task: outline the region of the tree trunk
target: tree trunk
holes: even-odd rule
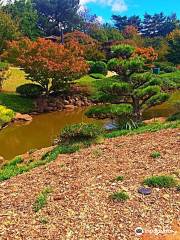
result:
[[[142,113],[140,103],[138,99],[133,98],[133,113],[134,119],[137,123],[142,122]]]

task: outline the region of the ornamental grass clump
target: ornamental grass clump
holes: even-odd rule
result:
[[[160,176],[153,176],[148,178],[144,180],[144,184],[150,187],[168,188],[175,187],[177,185],[177,181],[174,176],[169,176],[164,175]]]
[[[129,195],[125,192],[123,191],[119,191],[121,192],[116,192],[111,195],[110,198],[115,201],[122,202],[123,202],[129,199]]]
[[[60,134],[60,143],[65,144],[71,144],[77,142],[92,142],[98,139],[103,133],[103,128],[95,124],[89,124],[81,123],[79,124],[69,125],[62,130]]]

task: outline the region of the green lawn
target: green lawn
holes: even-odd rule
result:
[[[10,69],[10,73],[8,79],[4,81],[3,86],[3,91],[8,92],[16,92],[16,88],[21,85],[26,83],[30,83],[32,81],[26,80],[24,71],[20,69],[15,67],[11,67]]]
[[[0,105],[3,105],[10,109],[11,109],[16,112],[24,113],[28,113],[32,112],[34,108],[34,104],[32,99],[26,98],[24,98],[15,94],[7,93],[0,93]]]

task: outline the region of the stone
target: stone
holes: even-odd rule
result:
[[[65,100],[64,99],[64,104],[67,105],[69,105],[69,101]]]
[[[54,111],[54,107],[51,107],[49,106],[44,109],[45,112],[49,112]]]
[[[4,157],[0,156],[0,164],[1,164],[5,161]]]
[[[27,114],[16,113],[16,115],[14,119],[14,121],[32,121],[33,118],[29,115]]]
[[[56,107],[56,103],[52,102],[51,101],[48,105],[50,106],[48,107]]]
[[[71,110],[69,111],[74,110],[75,106],[74,108],[74,105],[66,105],[64,106],[65,110]]]
[[[75,105],[76,103],[76,106],[81,107],[82,106],[82,102],[79,100],[80,101],[76,101]]]
[[[152,192],[153,191],[149,188],[142,187],[138,189],[138,193],[139,193],[143,195],[150,195]]]
[[[163,197],[165,200],[169,200],[170,199],[170,195],[168,194],[164,194]]]

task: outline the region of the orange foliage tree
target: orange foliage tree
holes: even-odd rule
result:
[[[69,49],[64,46],[46,39],[40,38],[35,41],[34,42],[27,38],[23,38],[18,41],[13,41],[8,43],[8,47],[3,57],[14,63],[24,69],[24,70],[27,75],[28,79],[41,85],[43,88],[46,94],[48,94],[52,91],[61,91],[67,89],[70,85],[71,81],[87,73],[88,69],[88,66],[82,56],[83,53],[82,50],[76,42],[71,42],[71,48]]]
[[[134,56],[140,56],[144,58],[146,63],[151,63],[156,60],[157,60],[158,56],[159,55],[155,52],[154,48],[150,47],[148,48],[136,48],[134,54]]]
[[[65,34],[65,45],[69,48],[71,48],[72,42],[76,42],[82,50],[83,52],[83,56],[88,60],[96,61],[99,60],[104,60],[105,58],[105,53],[100,49],[100,45],[98,41],[92,38],[88,35],[82,32],[78,31],[76,31],[69,33]]]

